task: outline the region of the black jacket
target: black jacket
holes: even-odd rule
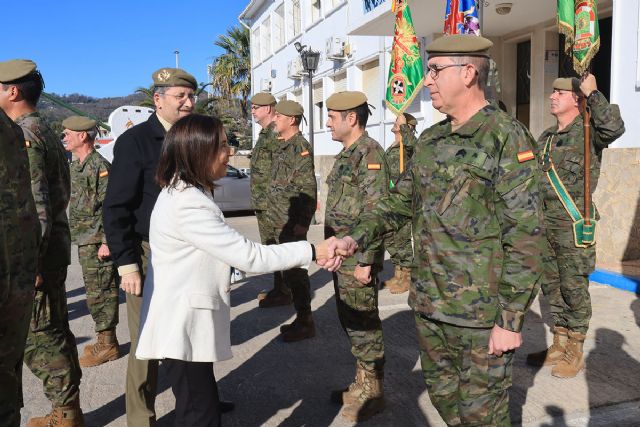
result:
[[[106,240],[113,258],[118,266],[140,263],[139,246],[140,240],[148,240],[150,217],[160,190],[154,179],[166,131],[154,113],[147,121],[139,124],[128,130],[119,137],[114,148],[114,159],[110,170],[107,191],[103,206],[103,218]]]

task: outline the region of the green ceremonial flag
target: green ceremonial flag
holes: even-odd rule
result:
[[[386,102],[389,108],[397,115],[402,114],[420,92],[424,81],[424,72],[419,43],[416,36],[407,0],[393,0],[392,10],[396,15],[395,29],[386,95]]]
[[[560,33],[565,35],[565,52],[573,57],[573,66],[578,75],[582,75],[588,68],[591,61],[598,51],[600,44],[600,40],[599,27],[597,13],[597,0],[558,0],[557,4],[558,18],[558,29]]]

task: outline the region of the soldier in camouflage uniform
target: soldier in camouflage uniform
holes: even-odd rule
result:
[[[307,233],[316,208],[317,188],[315,177],[313,150],[299,130],[304,111],[301,105],[294,101],[285,100],[276,104],[275,129],[279,133],[278,145],[272,152],[272,169],[270,179],[270,185],[267,189],[267,201],[269,208],[267,212],[268,226],[275,227],[267,232],[273,235],[276,243],[306,240]],[[284,342],[297,341],[315,336],[315,328],[311,311],[311,297],[308,270],[298,268],[282,272],[283,279],[292,296],[297,315],[293,323],[280,327]],[[259,303],[264,307],[273,297],[268,296]]]
[[[272,162],[272,153],[279,145],[275,128],[275,110],[276,100],[270,93],[260,92],[251,98],[251,110],[254,121],[260,125],[262,129],[253,148],[250,161],[251,173],[250,177],[251,195],[251,204],[255,212],[262,244],[273,244],[277,241],[274,234],[275,226],[269,222],[268,215],[269,205],[267,199],[268,190],[271,184]],[[291,292],[284,282],[282,272],[274,272],[274,288],[269,291],[261,291],[258,296],[260,307],[270,307],[291,304],[292,300]]]
[[[80,361],[82,367],[96,366],[119,358],[119,347],[116,335],[116,327],[118,323],[118,287],[115,279],[116,273],[105,238],[102,221],[102,206],[106,192],[110,163],[94,149],[95,139],[97,132],[95,120],[80,116],[71,116],[62,122],[64,129],[64,141],[67,150],[76,155],[71,165],[71,180],[70,219],[72,240],[78,247],[78,254],[83,273],[88,308],[95,323],[95,330],[97,334],[97,344],[86,346]]]
[[[22,363],[32,306],[40,238],[38,218],[31,190],[28,159],[22,130],[0,109],[0,190],[0,220],[2,227],[0,234],[0,343],[0,413],[0,427],[18,427],[20,423],[20,409],[23,405],[22,394]]]
[[[333,274],[333,279],[339,320],[350,340],[352,353],[356,359],[356,379],[347,389],[334,392],[333,399],[344,404],[341,415],[351,421],[364,421],[384,409],[383,379],[384,365],[384,346],[382,326],[378,310],[378,274],[382,268],[384,253],[384,246],[380,243],[369,246],[355,258],[345,260],[341,268]],[[344,147],[336,157],[332,170],[327,178],[328,192],[325,217],[325,238],[345,236],[355,224],[360,215],[372,208],[380,197],[388,193],[389,177],[386,161],[382,147],[366,133],[365,128],[370,113],[365,94],[358,92],[338,92],[327,98],[328,119],[327,127],[331,129],[333,140],[340,141]]]
[[[409,222],[396,232],[389,234],[385,239],[385,248],[389,252],[391,260],[394,265],[394,277],[385,282],[385,286],[391,293],[396,294],[407,292],[410,284],[411,270],[411,265],[413,258],[413,249],[411,237],[411,227]],[[400,144],[402,143],[404,152],[403,161],[403,172],[407,168],[414,151],[416,141],[415,132],[417,121],[414,116],[405,113],[398,116],[391,130],[395,137],[394,143],[385,152],[391,180],[390,189],[396,184],[401,174],[400,165]]]
[[[30,166],[32,189],[40,221],[42,237],[38,263],[35,299],[32,312],[30,329],[27,337],[24,360],[33,373],[43,381],[45,394],[52,403],[52,412],[44,417],[33,418],[28,421],[28,427],[45,426],[51,424],[66,426],[84,426],[84,420],[79,403],[79,390],[81,375],[74,335],[69,327],[65,283],[70,257],[70,233],[66,211],[70,195],[70,182],[69,167],[63,146],[35,109],[44,85],[42,78],[34,62],[27,60],[12,60],[0,63],[0,107],[23,129]]]
[[[545,222],[547,226],[547,236],[554,252],[552,262],[559,275],[559,281],[543,285],[543,292],[551,307],[554,337],[553,344],[546,350],[528,355],[527,362],[534,365],[553,365],[552,375],[563,378],[572,378],[584,367],[583,344],[588,328],[591,312],[588,275],[595,269],[595,245],[577,247],[573,232],[573,222],[547,176],[542,181]],[[568,193],[580,210],[584,209],[584,138],[583,121],[580,109],[581,98],[586,97],[587,105],[591,112],[591,190],[595,191],[600,169],[601,151],[623,134],[625,130],[618,106],[610,104],[597,88],[595,77],[589,73],[581,83],[578,79],[561,78],[554,81],[554,89],[551,95],[551,113],[557,118],[557,124],[543,132],[538,141],[539,161],[545,171],[550,170],[552,163]],[[548,141],[550,145],[550,162],[545,161],[543,153]]]
[[[484,93],[489,67],[488,49],[493,44],[485,38],[468,35],[453,35],[437,39],[427,47],[429,58],[425,86],[429,88],[434,107],[449,117],[424,131],[419,138],[410,168],[387,197],[382,198],[372,210],[363,213],[358,224],[344,240],[354,251],[358,246],[366,248],[389,231],[398,229],[411,219],[414,236],[415,255],[409,302],[415,314],[423,375],[433,404],[448,425],[510,426],[508,399],[514,351],[522,342],[520,333],[526,311],[536,295],[543,273],[543,256],[548,250],[543,225],[539,188],[541,176],[535,160],[533,139],[524,126],[486,101]]]

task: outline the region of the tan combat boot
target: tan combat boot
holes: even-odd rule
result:
[[[390,279],[384,282],[384,287],[389,290],[393,289],[397,287],[401,279],[401,267],[397,265],[394,265],[394,276]]]
[[[539,352],[533,353],[527,355],[527,364],[534,366],[542,366],[555,365],[562,360],[565,353],[565,349],[568,339],[568,330],[563,327],[555,326],[553,330],[554,335],[553,340],[553,344],[547,349]]]
[[[85,427],[84,417],[79,405],[78,400],[71,405],[58,407],[53,407],[51,413],[44,417],[39,417],[28,419],[27,427]]]
[[[353,382],[345,389],[333,391],[332,394],[331,400],[336,403],[347,405],[352,404],[356,402],[363,391],[363,387],[365,379],[366,370],[358,364],[356,364],[356,374]]]
[[[98,332],[97,343],[90,347],[90,351],[85,350],[84,354],[80,357],[79,362],[82,367],[91,367],[100,365],[109,361],[115,360],[119,358],[119,346],[114,329]]]
[[[304,314],[298,314],[295,320],[291,324],[283,325],[281,326],[280,330],[284,342],[294,342],[314,337],[315,335],[315,325],[311,313],[306,313]]]
[[[552,371],[553,376],[561,378],[573,378],[585,367],[583,346],[586,335],[578,332],[568,331],[568,340],[566,346],[566,350],[562,360],[555,365]]]
[[[364,376],[362,386],[362,391],[352,404],[345,404],[341,412],[342,417],[349,421],[354,422],[366,421],[375,415],[383,411],[385,406],[383,386],[383,371],[364,371]]]
[[[396,276],[393,277],[398,279],[386,286],[392,294],[400,294],[408,291],[409,289],[411,277],[411,268],[396,266],[395,273],[396,271]]]

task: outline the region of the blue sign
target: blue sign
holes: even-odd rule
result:
[[[363,0],[364,12],[367,13],[372,11],[377,7],[384,3],[385,3],[386,0]]]

